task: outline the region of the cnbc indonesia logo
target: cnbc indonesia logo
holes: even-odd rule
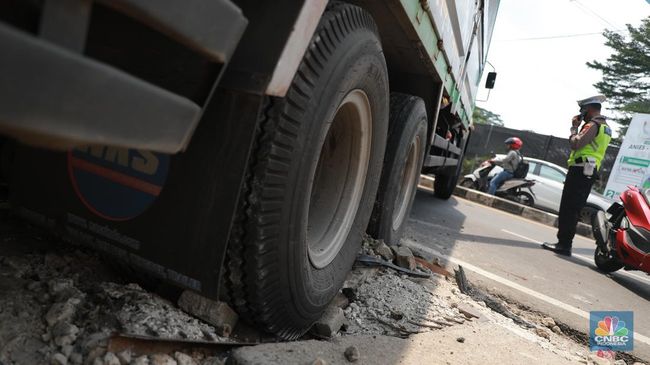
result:
[[[627,312],[614,311],[610,312],[590,312],[590,344],[591,350],[598,350],[607,349],[623,351],[630,351],[633,347],[633,312]]]

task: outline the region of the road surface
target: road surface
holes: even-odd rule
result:
[[[589,310],[634,310],[635,349],[633,354],[645,360],[650,360],[650,277],[638,271],[620,271],[608,276],[596,270],[593,260],[594,244],[592,240],[578,236],[574,242],[573,258],[561,257],[540,248],[540,244],[545,241],[555,242],[556,229],[501,211],[455,197],[447,201],[437,199],[428,191],[420,190],[417,194],[404,239],[404,243],[441,257],[451,264],[463,265],[471,282],[485,288],[491,289],[526,306],[544,313],[586,334],[589,329]]]

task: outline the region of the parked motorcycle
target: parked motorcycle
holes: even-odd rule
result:
[[[496,191],[496,196],[511,200],[529,206],[534,206],[535,200],[535,195],[531,188],[535,184],[534,180],[519,178],[513,178],[503,183]],[[490,173],[496,165],[489,161],[485,161],[476,169],[470,174],[465,175],[460,185],[469,188],[484,192],[488,191],[489,185],[491,178]]]
[[[594,257],[596,265],[600,270],[609,273],[624,268],[628,270],[640,270],[650,274],[650,188],[642,191],[635,187],[630,186],[620,197],[621,203],[613,203],[607,211],[610,215],[609,220],[604,212],[600,211],[595,214],[592,220],[592,228],[597,246]]]

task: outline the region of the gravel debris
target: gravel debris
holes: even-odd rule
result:
[[[171,356],[164,354],[154,354],[149,357],[151,365],[177,365],[176,359],[175,361]]]
[[[169,301],[147,291],[136,284],[125,282],[123,276],[111,270],[110,265],[94,254],[89,254],[72,245],[61,245],[58,241],[47,242],[47,250],[57,253],[38,253],[37,249],[27,251],[28,243],[22,242],[23,235],[14,241],[1,241],[2,245],[14,245],[23,251],[2,246],[0,258],[0,357],[0,364],[86,364],[121,365],[133,363],[147,364],[150,360],[145,356],[136,358],[130,353],[114,354],[106,351],[110,334],[117,333],[127,335],[156,336],[160,338],[184,340],[225,340],[217,334],[216,328],[184,312]],[[192,361],[183,364],[198,364],[189,356]],[[39,237],[35,242],[43,242]],[[155,358],[160,364],[161,358]]]
[[[367,279],[356,290],[357,300],[351,303],[344,311],[345,315],[349,322],[345,334],[379,334],[403,337],[416,333],[438,329],[463,322],[464,318],[457,308],[453,308],[449,301],[436,295],[431,289],[435,289],[435,283],[427,279],[420,282],[414,282],[387,270],[383,270],[376,275]]]
[[[539,336],[544,338],[550,340],[551,336],[551,332],[549,329],[541,327],[537,328],[535,328],[534,332]]]
[[[67,357],[64,355],[60,353],[55,353],[51,358],[50,364],[55,365],[67,365]]]
[[[103,364],[106,365],[121,365],[121,363],[119,359],[115,354],[111,352],[108,352],[104,355],[103,360]]]
[[[191,357],[190,356],[180,352],[174,352],[174,357],[178,365],[197,365],[196,361]]]
[[[359,349],[355,346],[351,346],[347,347],[344,353],[345,358],[350,362],[355,362],[359,360],[360,356]]]
[[[148,357],[149,356],[144,355],[136,358],[135,359],[132,363],[132,365],[150,365],[150,361]]]
[[[120,361],[121,364],[124,365],[131,363],[132,357],[132,352],[129,350],[124,350],[120,352],[116,354],[116,355]]]

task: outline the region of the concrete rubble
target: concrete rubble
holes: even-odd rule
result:
[[[96,255],[66,245],[60,246],[55,245],[44,254],[32,253],[5,254],[10,251],[3,246],[0,259],[0,364],[54,364],[67,365],[96,364],[109,365],[140,364],[202,364],[202,358],[193,358],[181,353],[174,358],[138,356],[125,352],[115,354],[107,351],[109,337],[114,333],[183,340],[220,340],[219,330],[213,326],[185,313],[170,302],[145,290],[138,284],[123,282],[121,276],[113,272],[108,265]],[[26,242],[8,242],[13,245],[19,246]]]
[[[178,301],[178,306],[185,311],[215,326],[221,336],[228,337],[232,332],[238,320],[238,316],[236,312],[229,307],[226,303],[214,301],[190,291],[184,291]]]
[[[342,328],[346,320],[343,309],[339,307],[334,305],[330,305],[325,311],[320,320],[313,325],[310,332],[318,337],[325,338],[330,338],[336,335],[338,331]]]
[[[343,287],[323,316],[302,340],[286,343],[271,343],[239,348],[213,355],[198,352],[173,350],[167,353],[140,353],[128,349],[112,351],[108,348],[111,336],[116,333],[151,338],[190,341],[226,342],[237,322],[237,315],[224,303],[211,301],[191,292],[185,292],[176,300],[170,301],[148,291],[113,271],[109,263],[90,252],[73,246],[48,243],[47,249],[24,250],[30,243],[42,248],[43,239],[29,237],[0,241],[0,337],[0,364],[113,365],[212,365],[235,364],[309,364],[392,363],[419,364],[425,359],[435,359],[434,363],[491,363],[485,358],[499,359],[501,363],[519,364],[535,357],[540,364],[597,364],[614,362],[596,356],[564,335],[559,324],[549,317],[529,314],[506,303],[500,305],[511,312],[508,316],[492,311],[487,305],[460,292],[447,271],[433,260],[416,257],[404,246],[388,246],[384,242],[366,238],[361,253],[392,262],[408,269],[429,274],[430,278],[413,277],[390,268],[357,267],[351,272]],[[512,316],[520,316],[534,327],[523,327]]]

